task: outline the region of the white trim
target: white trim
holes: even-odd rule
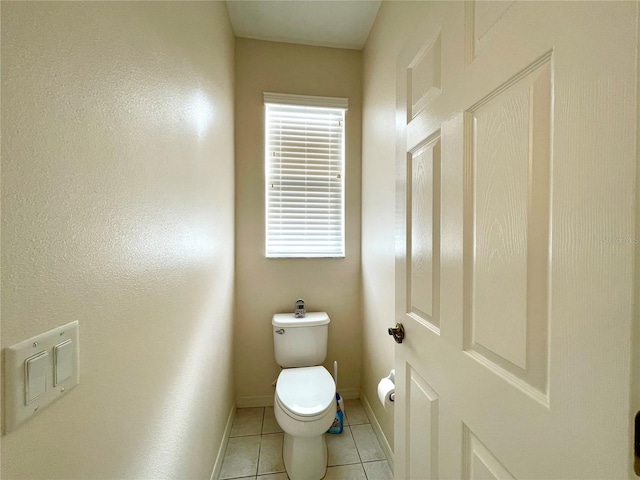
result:
[[[231,408],[231,410],[229,413],[223,436],[216,458],[210,479],[213,480],[217,480],[220,475],[224,458],[226,451],[236,411],[236,404],[234,403]]]
[[[265,104],[277,104],[294,105],[312,107],[339,108],[346,110],[348,110],[348,98],[340,97],[327,97],[317,96],[299,95],[265,92],[263,94]]]
[[[338,392],[344,400],[345,399],[356,399],[360,398],[360,390],[355,388],[350,388],[344,389],[338,388]]]
[[[273,395],[264,395],[260,396],[249,396],[237,397],[236,402],[238,408],[259,407],[268,407],[274,405],[274,399]]]
[[[365,395],[361,391],[360,396],[361,402],[370,421],[370,423],[386,456],[388,463],[392,471],[394,470],[394,459],[393,452],[387,439],[372,409],[370,404]]]

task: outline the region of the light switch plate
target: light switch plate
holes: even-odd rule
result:
[[[4,349],[5,382],[3,387],[4,395],[4,433],[7,434],[16,429],[23,423],[41,411],[48,405],[67,393],[79,383],[79,329],[78,322],[74,321]],[[40,396],[27,404],[26,385],[26,360],[42,352],[46,352],[46,391]],[[68,341],[70,339],[72,348],[70,361],[65,361],[65,369],[70,368],[70,372],[65,371],[65,375],[70,374],[65,380],[54,385],[54,373],[55,363],[54,348]]]

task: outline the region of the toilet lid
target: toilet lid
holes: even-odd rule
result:
[[[293,414],[301,416],[313,416],[324,412],[335,400],[335,383],[330,373],[322,365],[312,367],[304,367],[283,369],[278,377],[276,385],[276,393],[281,404]]]

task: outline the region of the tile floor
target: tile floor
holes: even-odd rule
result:
[[[259,408],[242,408],[237,410],[229,441],[223,462],[220,479],[288,480],[282,457],[283,434],[274,417],[273,407]],[[382,449],[370,424],[366,413],[359,400],[345,400],[345,427],[342,434],[336,435],[325,434],[327,438],[328,458],[328,469],[324,480],[392,480],[393,475]]]

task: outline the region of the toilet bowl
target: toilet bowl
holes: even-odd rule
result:
[[[319,480],[325,475],[327,466],[327,452],[324,434],[332,424],[336,414],[335,384],[330,373],[322,366],[284,368],[277,379],[274,400],[274,411],[277,422],[284,431],[283,456],[286,470],[291,480]]]

